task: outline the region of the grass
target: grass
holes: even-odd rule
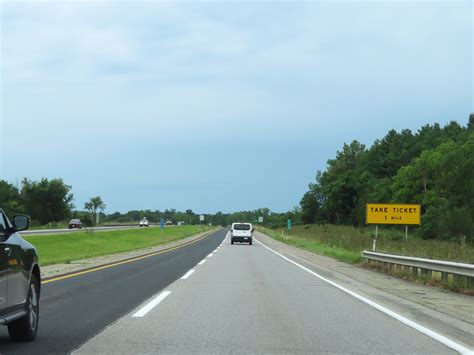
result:
[[[276,239],[295,246],[324,255],[331,256],[339,260],[354,263],[361,261],[360,255],[363,250],[371,250],[374,233],[374,228],[357,228],[349,226],[319,225],[294,226],[290,235],[286,230],[278,229],[267,229],[263,231]],[[379,228],[376,251],[401,255],[469,263],[474,263],[474,247],[471,243],[463,245],[457,242],[428,240],[422,240],[411,237],[405,241],[404,232],[395,230]]]
[[[263,228],[258,228],[264,233],[280,241],[314,253],[329,256],[341,261],[353,264],[361,261],[362,259],[361,254],[356,252],[344,249],[333,245],[321,243],[315,240],[298,236],[294,234],[290,235],[282,233],[278,230],[274,230]]]
[[[257,227],[264,233],[280,241],[314,253],[328,256],[344,262],[353,264],[362,262],[361,254],[363,250],[371,250],[374,236],[374,228],[357,228],[348,226],[320,225],[293,226],[290,235],[286,229],[270,229]],[[474,245],[458,242],[427,240],[423,240],[410,237],[407,241],[403,232],[392,229],[379,229],[376,251],[393,254],[468,263],[474,264]],[[465,294],[474,295],[474,290],[465,277],[455,278],[450,274],[446,282],[441,280],[441,273],[433,272],[432,278],[424,275],[415,275],[404,268],[400,269],[383,267],[377,264],[365,263],[363,265],[404,279],[434,286],[441,287]]]
[[[66,234],[60,234],[40,236],[25,236],[24,238],[34,245],[37,249],[40,258],[40,262],[42,266],[53,264],[66,263],[76,260],[134,250],[145,248],[174,241],[206,231],[210,230],[214,227],[202,226],[179,226],[181,227],[167,228],[161,230],[157,228],[124,230],[102,232],[82,231]]]

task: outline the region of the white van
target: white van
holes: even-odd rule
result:
[[[231,227],[230,234],[231,232],[231,244],[234,244],[234,242],[242,242],[249,243],[249,245],[252,245],[252,234],[254,230],[251,223],[233,223]]]

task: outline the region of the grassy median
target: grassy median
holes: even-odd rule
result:
[[[188,237],[193,235],[211,230],[214,227],[202,226],[179,226],[171,228],[165,228],[161,230],[158,228],[151,228],[109,231],[81,231],[72,233],[48,235],[26,236],[24,238],[34,245],[37,249],[40,258],[40,262],[42,266],[53,264],[66,263],[76,260],[146,248],[170,242]]]

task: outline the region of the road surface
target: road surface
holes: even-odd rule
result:
[[[11,344],[0,332],[0,348],[2,353],[66,353],[72,351],[76,354],[185,353],[250,353],[391,354],[445,354],[456,353],[453,349],[331,285],[273,252],[256,241],[252,247],[245,244],[231,245],[225,231],[221,230],[194,244],[147,259],[44,285],[40,331],[36,344]]]
[[[151,257],[74,277],[48,283],[42,285],[40,304],[40,320],[38,337],[34,343],[20,344],[11,342],[8,337],[7,327],[0,327],[0,354],[63,354],[68,353],[75,349],[102,330],[107,325],[119,318],[180,277],[218,246],[225,236],[225,231],[221,230],[195,243],[164,253]]]

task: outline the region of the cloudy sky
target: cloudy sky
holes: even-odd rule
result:
[[[13,183],[25,177],[33,179],[61,177],[72,187],[79,209],[90,196],[100,195],[107,204],[107,212],[141,209],[190,208],[197,212],[229,211],[267,207],[276,211],[285,211],[297,204],[316,174],[344,143],[356,139],[368,145],[391,129],[417,129],[426,124],[445,123],[455,120],[464,125],[473,109],[473,6],[471,1],[399,1],[227,2],[89,1],[23,2],[1,0],[1,55],[0,178]]]

